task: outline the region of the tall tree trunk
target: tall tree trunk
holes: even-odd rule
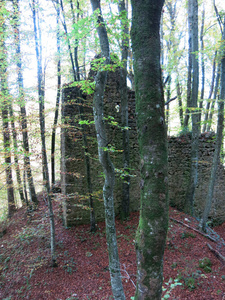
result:
[[[161,300],[163,276],[163,258],[168,225],[168,194],[167,142],[167,138],[164,108],[164,101],[160,63],[160,39],[159,32],[161,12],[164,2],[163,0],[139,0],[141,1],[132,0],[132,29],[131,33],[134,57],[135,88],[136,94],[136,106],[138,137],[140,151],[141,183],[141,203],[139,224],[136,236],[137,268],[137,285],[135,299]]]
[[[171,97],[171,76],[169,73],[168,78],[169,76],[166,92],[166,96],[167,100],[165,101],[167,101],[166,108],[166,122],[167,130],[168,132],[169,124],[169,101]]]
[[[211,208],[214,189],[216,177],[216,174],[218,166],[220,156],[220,152],[222,143],[223,136],[224,120],[224,112],[225,90],[225,52],[224,48],[225,44],[224,45],[225,37],[225,18],[224,16],[223,32],[222,39],[223,43],[221,48],[222,54],[223,52],[221,63],[221,80],[220,95],[218,103],[218,112],[217,129],[216,144],[211,171],[210,182],[209,180],[208,191],[205,206],[202,218],[200,222],[200,228],[204,231],[206,231],[206,223],[208,219],[209,213]]]
[[[77,38],[75,38],[74,56],[74,58],[76,69],[76,75],[77,81],[80,81],[80,75],[78,59],[78,46],[79,42]],[[73,2],[74,1],[70,0],[71,12],[72,14],[73,24],[76,24],[76,20],[74,11]],[[77,1],[77,12],[78,10],[77,16],[77,20],[79,20],[79,1]]]
[[[221,75],[220,72],[221,68],[221,64],[219,63],[218,62],[217,68],[217,72],[215,86],[214,90],[213,99],[211,106],[209,115],[208,119],[207,130],[205,131],[209,132],[211,130],[212,120],[214,112],[214,108],[216,100],[218,95],[219,85]]]
[[[72,52],[70,41],[68,33],[66,21],[65,16],[64,8],[63,4],[63,0],[60,0],[60,5],[63,17],[63,19],[62,24],[65,32],[66,38],[68,49],[69,54],[72,68],[73,76],[74,81],[77,81],[76,71],[75,66],[75,64]]]
[[[130,162],[129,136],[128,121],[128,105],[127,82],[127,61],[128,57],[129,37],[128,18],[124,0],[120,0],[118,3],[118,9],[120,14],[121,20],[122,36],[123,34],[122,41],[122,52],[121,59],[123,63],[123,67],[120,71],[120,86],[121,108],[121,121],[123,141],[123,168],[125,174],[129,174],[130,170],[129,168]],[[123,180],[122,187],[122,204],[121,219],[126,219],[129,215],[130,197],[129,192],[130,180],[130,176],[126,175]]]
[[[205,12],[205,8],[203,3],[202,20],[200,35],[201,53],[201,89],[200,101],[199,106],[200,111],[199,114],[199,123],[200,133],[201,131],[201,116],[203,105],[204,96],[205,90],[205,67],[204,50],[204,30]]]
[[[9,107],[9,112],[11,120],[11,124],[13,140],[14,150],[14,157],[16,174],[17,182],[18,183],[18,187],[20,198],[22,205],[25,204],[25,200],[23,192],[22,181],[21,176],[19,163],[19,159],[17,153],[18,148],[17,139],[17,134],[14,121],[14,117],[13,112],[12,105],[10,102]]]
[[[27,175],[26,171],[26,167],[25,156],[24,157],[24,163],[23,178],[23,185],[24,193],[25,201],[28,207],[28,205],[29,205],[27,192],[26,179],[26,173]]]
[[[192,80],[192,10],[192,6],[191,1],[193,0],[188,0],[188,69],[187,88],[187,107],[184,122],[184,127],[188,127],[189,120],[190,114],[190,109],[192,100],[191,99]]]
[[[57,32],[56,36],[57,42],[57,53],[58,57],[57,68],[57,90],[56,103],[55,114],[54,119],[52,132],[51,147],[51,173],[52,187],[55,183],[55,145],[56,131],[58,119],[59,107],[60,98],[61,84],[61,58],[60,39],[60,25],[59,27],[60,13],[59,0],[57,0],[56,4],[57,16],[57,21],[56,19],[57,25]]]
[[[45,127],[44,104],[44,88],[43,84],[42,61],[42,51],[41,38],[41,34],[38,21],[37,8],[38,8],[36,0],[32,0],[32,10],[34,30],[35,40],[35,46],[37,65],[38,92],[39,108],[39,116],[41,136],[42,157],[43,171],[43,181],[46,189],[48,200],[49,217],[50,221],[51,239],[50,237],[51,245],[51,264],[53,267],[57,266],[56,260],[55,239],[55,232],[54,215],[52,205],[50,186],[49,174],[48,169],[47,154],[45,138]]]
[[[176,83],[176,88],[178,101],[179,109],[179,113],[181,128],[185,127],[184,126],[183,110],[182,99],[181,95],[182,95],[181,89],[178,76],[177,74]]]
[[[94,97],[94,105],[93,109],[98,146],[99,160],[103,168],[105,179],[103,190],[103,194],[105,209],[106,232],[109,260],[109,267],[111,279],[111,284],[113,295],[115,299],[125,300],[125,297],[122,284],[118,251],[115,225],[114,202],[113,192],[115,179],[114,168],[109,155],[108,151],[104,150],[108,145],[104,120],[104,102],[103,104],[104,92],[107,75],[107,71],[99,71],[95,78],[96,83]],[[92,8],[94,13],[99,12],[95,15],[99,18],[97,20],[98,23],[97,30],[100,42],[102,56],[105,60],[105,64],[109,64],[110,60],[109,45],[107,33],[101,11],[100,0],[91,0]]]
[[[213,93],[214,87],[215,78],[216,62],[217,52],[216,50],[215,55],[213,62],[213,66],[212,77],[210,90],[207,104],[206,105],[206,110],[204,122],[203,128],[203,132],[207,131],[206,130],[206,126],[208,121],[210,105],[212,103],[209,101],[211,98]]]
[[[192,69],[193,67],[192,73],[193,73],[192,77],[191,100],[191,106],[192,110],[191,114],[192,120],[192,128],[191,151],[191,160],[190,181],[187,190],[186,196],[185,209],[184,207],[186,213],[193,215],[194,200],[195,194],[195,189],[197,184],[198,178],[198,150],[200,127],[199,122],[198,101],[198,97],[199,75],[199,69],[198,58],[195,53],[198,53],[198,0],[190,0],[190,5],[191,21],[192,19],[191,26],[191,32],[192,38],[191,36],[192,44],[191,52],[192,58]]]
[[[19,13],[20,15],[19,4],[19,0],[13,0],[14,20],[13,27],[14,25],[14,35],[16,50],[17,60],[16,58],[17,66],[17,77],[19,92],[20,110],[22,130],[23,145],[24,151],[24,157],[25,167],[27,175],[28,184],[32,202],[36,207],[38,204],[38,200],[36,194],[33,178],[30,161],[29,140],[28,135],[27,118],[26,114],[24,88],[22,69],[21,47],[20,46],[20,33],[19,24],[20,20]]]
[[[2,89],[2,78],[1,81],[1,103],[2,116],[3,130],[3,141],[5,164],[7,167],[5,168],[6,174],[7,199],[8,201],[8,217],[11,218],[16,210],[16,206],[15,202],[14,193],[13,183],[12,170],[11,156],[10,149],[10,133],[8,119],[8,106],[7,102],[8,100],[3,87]]]
[[[8,202],[8,217],[11,218],[15,211],[16,207],[14,196],[13,180],[12,175],[11,157],[10,140],[10,132],[8,119],[9,119],[8,105],[9,101],[11,101],[8,89],[7,74],[7,51],[5,43],[7,37],[6,32],[5,15],[6,7],[5,9],[6,1],[3,1],[0,6],[0,47],[1,51],[0,64],[0,105],[2,117],[3,146],[4,148],[4,156],[6,168],[5,167],[6,175],[7,198]]]

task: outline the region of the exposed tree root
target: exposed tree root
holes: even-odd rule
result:
[[[170,216],[170,220],[171,220],[173,221],[181,224],[192,230],[193,230],[198,233],[204,236],[214,242],[217,243],[217,241],[209,235],[202,232],[186,224],[181,221],[175,219],[171,217]]]
[[[207,245],[211,252],[219,259],[224,263],[225,263],[225,258],[221,253],[214,249],[211,245],[207,243]]]

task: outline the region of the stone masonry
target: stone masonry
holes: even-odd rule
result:
[[[65,226],[71,226],[83,223],[88,223],[90,213],[88,200],[85,164],[84,162],[85,154],[83,146],[79,110],[79,102],[80,92],[77,87],[66,86],[63,90],[62,105],[62,119],[63,123],[61,135],[61,184],[63,204],[63,217]],[[108,133],[108,142],[111,148],[110,154],[116,170],[116,182],[114,195],[115,199],[115,213],[118,214],[121,206],[121,193],[122,181],[119,174],[122,170],[122,135],[119,127],[121,115],[120,114],[120,100],[119,87],[120,73],[117,71],[113,73],[109,72],[104,101],[106,122]],[[190,170],[190,159],[191,139],[189,135],[168,138],[169,188],[169,193],[170,205],[175,206],[179,209],[183,208]],[[104,206],[102,198],[102,189],[104,180],[101,167],[98,161],[98,156],[94,125],[91,121],[93,121],[92,108],[92,96],[87,96],[82,94],[84,112],[82,118],[89,121],[90,125],[85,125],[85,132],[88,139],[88,154],[90,158],[91,166],[91,172],[96,220],[99,221],[104,219]],[[206,198],[212,160],[215,147],[215,136],[211,133],[207,133],[200,136],[199,159],[199,181],[196,192],[195,210],[197,215],[200,215],[204,206],[204,202]],[[134,92],[128,89],[129,108],[130,146],[131,175],[130,192],[130,210],[134,211],[139,209],[139,195],[140,191],[139,182],[139,155],[136,129],[135,106],[135,96]],[[224,198],[225,192],[225,171],[223,165],[219,164],[212,209],[209,216],[220,221],[225,221],[225,202]],[[114,125],[117,121],[118,125]]]

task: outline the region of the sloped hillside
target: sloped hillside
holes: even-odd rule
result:
[[[67,229],[62,226],[60,207],[58,203],[54,203],[56,219],[57,260],[58,268],[50,268],[50,261],[49,226],[46,204],[42,201],[37,211],[28,214],[25,209],[20,209],[11,221],[0,239],[0,299],[64,300],[75,299],[83,300],[88,299],[112,299],[108,267],[107,252],[104,223],[99,223],[97,233],[90,233],[87,225]],[[225,299],[225,261],[218,257],[218,252],[225,257],[225,245],[217,234],[211,234],[211,239],[190,228],[197,228],[197,222],[191,217],[170,208],[170,221],[164,261],[164,295],[170,293],[170,299],[189,299],[221,299]],[[138,213],[132,213],[129,220],[123,223],[118,220],[116,222],[121,265],[124,287],[127,299],[134,295],[135,289],[136,259],[135,254],[135,232],[138,222]],[[215,232],[225,239],[225,224],[214,228]],[[210,245],[216,252],[210,250]]]

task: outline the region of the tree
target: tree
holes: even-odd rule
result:
[[[18,147],[18,143],[17,134],[15,126],[13,111],[12,105],[13,104],[9,103],[9,112],[11,120],[12,135],[13,139],[14,153],[14,159],[15,163],[16,175],[18,186],[18,187],[20,198],[22,205],[25,204],[25,201],[22,184],[22,182],[20,170],[18,154],[17,155]],[[28,202],[26,202],[26,203],[28,206]]]
[[[25,170],[27,177],[31,198],[32,203],[37,207],[38,200],[36,195],[30,160],[30,152],[29,141],[27,121],[27,116],[25,102],[24,81],[23,77],[22,68],[22,58],[20,42],[20,30],[19,25],[20,21],[19,0],[13,0],[13,8],[14,14],[13,16],[14,38],[16,49],[16,54],[17,76],[17,81],[19,93],[19,101],[21,120],[22,133],[24,153],[24,160]],[[26,195],[26,190],[25,193]]]
[[[118,7],[121,18],[122,42],[121,61],[122,59],[123,67],[120,71],[120,85],[121,107],[121,121],[123,141],[123,166],[125,174],[129,174],[129,165],[130,161],[129,152],[130,152],[129,147],[129,141],[128,118],[128,106],[127,83],[127,62],[128,56],[129,38],[129,34],[128,19],[127,12],[124,0],[119,0]],[[130,197],[129,193],[130,179],[129,175],[126,175],[122,184],[122,203],[121,218],[124,219],[129,216],[129,207]]]
[[[57,31],[56,35],[57,49],[58,60],[57,65],[57,90],[56,103],[54,120],[53,125],[51,143],[51,173],[52,187],[54,186],[55,182],[55,149],[56,129],[58,120],[59,108],[60,99],[61,85],[61,60],[60,33],[60,28],[59,24],[60,16],[60,11],[59,0],[57,0],[56,3],[56,7],[57,15],[56,19],[57,25]]]
[[[109,262],[109,266],[111,281],[112,291],[115,299],[119,299],[121,300],[125,299],[122,283],[119,260],[115,225],[114,202],[113,192],[115,179],[114,167],[111,161],[108,150],[106,149],[108,145],[104,120],[104,106],[103,101],[105,86],[107,75],[107,71],[98,71],[98,72],[95,78],[95,91],[93,101],[93,109],[96,132],[97,136],[99,160],[103,168],[105,179],[103,190],[103,194],[105,209],[106,235],[108,248]],[[102,58],[107,66],[110,62],[110,55],[108,37],[101,11],[100,0],[91,0],[92,9],[94,14],[96,14],[97,22],[97,28],[101,49]]]
[[[4,155],[5,162],[6,182],[7,189],[8,209],[8,217],[11,218],[14,213],[16,209],[16,205],[15,203],[13,183],[11,158],[10,139],[9,116],[9,106],[10,96],[8,87],[7,68],[7,50],[5,45],[7,36],[6,25],[5,20],[7,11],[6,8],[6,1],[2,1],[0,4],[0,64],[0,98],[1,100],[0,105],[2,116],[3,130],[2,128],[3,133]]]
[[[138,1],[132,0],[132,29],[131,34],[133,47],[136,100],[136,105],[138,136],[140,151],[141,183],[141,203],[139,224],[136,236],[137,268],[137,285],[135,299],[161,299],[163,276],[163,257],[168,225],[167,158],[167,139],[164,108],[164,101],[161,72],[160,63],[160,37],[159,32],[161,13],[164,2],[163,0],[144,0]]]
[[[31,6],[33,18],[34,31],[35,41],[35,45],[37,65],[38,92],[39,108],[39,117],[41,136],[42,160],[43,177],[43,181],[47,194],[48,205],[49,213],[50,225],[51,235],[50,239],[51,243],[51,264],[53,268],[57,266],[56,260],[55,239],[55,230],[54,215],[52,205],[50,186],[47,157],[46,145],[45,136],[45,131],[44,98],[44,81],[42,67],[42,44],[40,28],[37,14],[38,4],[36,0],[32,0],[32,4]]]
[[[190,106],[191,110],[192,126],[191,151],[191,162],[190,181],[187,189],[185,207],[185,212],[193,215],[193,211],[195,191],[198,179],[198,146],[200,129],[200,125],[199,123],[200,119],[200,115],[198,111],[198,98],[199,76],[199,71],[198,56],[196,55],[198,52],[198,2],[199,1],[195,0],[188,1],[190,18],[190,31],[189,31],[191,42],[191,50],[190,48],[191,56],[191,74],[192,72],[191,81],[191,99]]]

